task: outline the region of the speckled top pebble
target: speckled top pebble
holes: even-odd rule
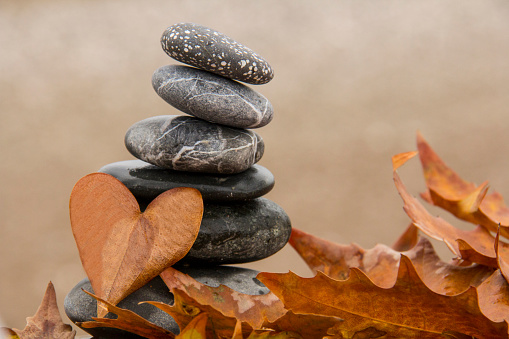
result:
[[[252,84],[264,84],[269,82],[273,77],[273,71],[270,65],[260,56],[248,48],[225,35],[214,30],[206,27],[191,23],[179,23],[167,28],[163,34],[161,39],[161,43],[164,51],[171,57],[181,62],[236,80]]]

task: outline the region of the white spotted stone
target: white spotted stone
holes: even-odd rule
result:
[[[273,70],[266,60],[250,49],[225,35],[214,30],[203,26],[191,23],[180,23],[171,26],[166,29],[161,38],[161,43],[164,51],[171,57],[179,61],[204,70],[212,72],[231,79],[253,84],[264,84],[269,82],[273,77]],[[246,72],[246,67],[251,67],[251,72]]]

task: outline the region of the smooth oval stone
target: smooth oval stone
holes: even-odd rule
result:
[[[239,128],[258,128],[266,125],[273,119],[273,108],[271,104],[263,95],[240,83],[199,69],[177,65],[168,65],[160,68],[155,71],[152,78],[152,85],[159,96],[172,106],[186,113],[211,122]]]
[[[180,23],[168,27],[164,32],[161,38],[161,44],[163,49],[168,55],[176,60],[219,75],[251,84],[264,84],[273,79],[273,71],[270,65],[260,56],[245,46],[237,42],[225,35],[210,28],[192,23]]]
[[[190,187],[198,189],[205,201],[240,201],[252,199],[262,196],[270,191],[274,185],[274,176],[269,170],[262,166],[256,164],[243,172],[231,175],[184,172],[164,169],[140,160],[130,160],[112,163],[100,168],[99,172],[110,174],[122,182],[131,192],[141,205],[146,205],[160,194],[170,189],[178,187]]]
[[[125,135],[125,144],[130,153],[142,160],[163,168],[181,171],[230,174],[239,173],[248,169],[262,157],[264,149],[263,139],[253,131],[229,127],[212,123],[194,117],[169,115],[152,117],[138,122],[131,126]]]
[[[156,301],[169,304],[173,304],[173,295],[159,276],[128,296],[116,306],[130,310],[161,327],[178,334],[180,329],[173,318],[166,313],[151,305],[138,303],[144,301]],[[179,267],[178,269],[204,284],[214,287],[225,285],[241,293],[253,295],[267,294],[269,290],[256,278],[258,271],[244,268],[223,266],[215,266],[217,267],[205,268]],[[97,301],[85,293],[81,289],[94,293],[90,281],[86,278],[81,281],[69,292],[64,301],[64,311],[73,323],[79,322],[92,321],[97,314]],[[110,328],[81,328],[96,338],[143,338],[128,332]],[[109,314],[105,317],[111,318],[113,314]]]
[[[202,221],[197,239],[188,254],[177,263],[181,265],[201,265],[246,263],[266,258],[282,249],[289,239],[291,232],[291,222],[284,210],[277,204],[265,198],[259,198],[245,202],[224,204],[205,203]]]

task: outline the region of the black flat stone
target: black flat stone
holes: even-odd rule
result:
[[[110,174],[122,182],[133,194],[141,205],[146,205],[161,193],[176,187],[190,187],[198,189],[205,201],[242,201],[256,198],[266,194],[274,187],[274,177],[270,171],[264,167],[256,164],[241,173],[230,175],[186,172],[164,169],[140,160],[130,160],[112,163],[100,168],[99,172]]]
[[[191,23],[180,23],[171,26],[166,29],[161,38],[161,44],[164,51],[171,57],[179,61],[216,74],[236,80],[252,84],[264,84],[270,81],[273,77],[273,70],[266,60],[252,50],[221,33],[210,28]]]
[[[265,198],[258,198],[250,201],[229,204],[205,203],[204,213],[198,237],[188,254],[177,263],[181,265],[211,265],[245,263],[262,259],[268,257],[282,249],[288,241],[291,233],[291,223],[289,217],[279,205]]]
[[[173,304],[173,296],[160,277],[158,276],[120,302],[117,306],[134,312],[157,325],[177,334],[179,333],[179,328],[173,318],[166,313],[151,305],[138,303],[144,301],[157,301],[169,304]],[[267,294],[269,291],[260,281],[256,279],[257,271],[243,268],[223,266],[207,268],[178,267],[178,269],[204,284],[214,287],[225,285],[241,293],[255,295]],[[88,277],[81,281],[69,292],[64,301],[64,311],[73,323],[91,321],[97,314],[97,301],[82,291],[82,289],[93,293]],[[130,338],[143,338],[122,330],[108,328],[97,328],[89,329],[81,328],[96,338]],[[107,318],[114,318],[113,314],[108,314]]]
[[[129,152],[139,159],[163,168],[193,172],[231,174],[243,172],[263,157],[264,147],[263,139],[257,134],[250,130],[235,128],[208,122],[204,120],[188,116],[174,116],[170,115],[152,117],[138,122],[131,126],[125,135],[125,145]]]

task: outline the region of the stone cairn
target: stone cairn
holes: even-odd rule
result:
[[[239,82],[254,84],[265,84],[273,78],[273,71],[269,64],[255,52],[213,29],[190,23],[180,23],[167,28],[160,39],[163,49],[171,58],[194,67],[179,65],[168,65],[155,70],[151,83],[159,96],[172,106],[192,116],[175,115],[155,116],[135,123],[126,133],[125,144],[130,153],[140,160],[121,161],[104,166],[98,171],[113,175],[129,188],[138,201],[142,210],[160,193],[176,187],[193,187],[201,192],[204,202],[204,212],[199,234],[189,253],[173,267],[210,286],[226,285],[242,293],[255,295],[268,293],[268,289],[255,278],[258,272],[244,268],[219,265],[251,262],[265,258],[279,251],[288,241],[291,231],[290,220],[282,208],[268,199],[261,197],[274,187],[274,178],[269,170],[257,164],[264,152],[264,140],[250,129],[266,126],[273,118],[272,104],[262,95]],[[137,302],[150,300],[172,303],[173,297],[161,278],[157,277],[121,301],[117,306],[134,311],[148,320],[178,334],[178,327],[171,317],[153,306]],[[65,312],[73,322],[90,321],[96,314],[96,301],[81,290],[92,291],[89,280],[84,279],[74,287],[65,299]],[[119,330],[106,328],[85,329],[96,338],[139,337]]]

